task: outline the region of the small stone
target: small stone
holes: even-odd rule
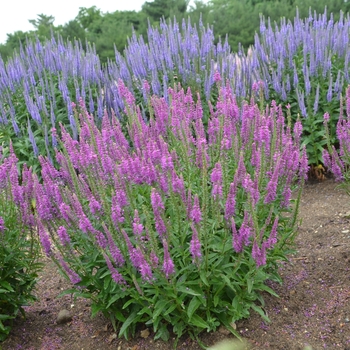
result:
[[[285,307],[282,309],[287,312],[289,310],[287,309],[289,308]]]
[[[237,328],[236,324],[233,322],[230,324],[233,329],[236,330]]]
[[[344,320],[345,323],[349,323],[350,321],[349,317],[346,317]]]
[[[149,329],[147,327],[146,329],[141,331],[140,333],[141,337],[145,339],[149,337],[150,333]]]
[[[58,313],[57,320],[57,324],[62,324],[70,322],[72,320],[72,316],[68,310],[63,309]]]
[[[229,335],[230,333],[230,331],[223,326],[220,326],[218,330],[219,332],[220,333],[224,335]]]
[[[113,334],[109,336],[108,340],[109,344],[111,344],[113,340],[117,338],[117,334],[115,333],[113,333]]]
[[[350,232],[349,230],[345,230],[341,231],[341,233],[346,234]]]

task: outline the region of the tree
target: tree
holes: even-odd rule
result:
[[[37,19],[33,19],[29,20],[29,24],[30,22],[34,27],[37,35],[41,40],[46,38],[50,38],[52,32],[54,28],[53,24],[55,19],[53,16],[48,16],[43,14],[39,14]]]
[[[84,44],[86,40],[86,33],[84,29],[79,22],[75,19],[68,22],[62,26],[59,26],[56,31],[61,35],[64,40],[68,40],[72,41],[75,40],[79,40],[84,46]]]
[[[145,13],[147,17],[149,17],[152,22],[158,22],[162,17],[167,18],[173,17],[175,16],[178,20],[184,17],[190,0],[155,0],[151,2],[146,1],[143,5],[141,11]]]
[[[147,31],[147,21],[141,12],[129,11],[117,11],[105,14],[93,22],[89,26],[89,30],[86,35],[88,41],[95,44],[96,50],[99,55],[102,62],[106,62],[108,58],[113,59],[115,55],[114,46],[121,52],[123,51],[127,43],[127,38],[131,37],[133,30],[139,34],[146,33]]]
[[[99,9],[95,6],[93,6],[89,8],[81,7],[79,8],[79,12],[75,19],[82,27],[83,28],[88,31],[93,23],[96,22],[102,18],[103,16],[100,9]]]

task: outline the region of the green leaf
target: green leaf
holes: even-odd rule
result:
[[[110,299],[109,300],[108,304],[106,305],[106,309],[107,309],[115,302],[119,299],[120,299],[120,295],[118,293],[116,294]],[[125,307],[121,308],[124,309],[124,308]]]
[[[262,308],[253,303],[252,302],[251,307],[252,309],[258,313],[259,313],[259,314],[265,321],[270,322],[270,320],[262,309]]]
[[[110,283],[111,281],[111,277],[107,278],[109,277],[105,276],[104,281],[104,290],[107,291]],[[102,277],[99,278],[102,279]]]
[[[127,333],[127,331],[130,325],[133,323],[137,322],[140,316],[137,313],[137,311],[133,311],[125,321],[122,326],[119,333],[118,337],[120,337],[124,335],[127,340],[128,340]]]
[[[155,335],[154,339],[156,340],[160,338],[165,342],[167,342],[169,339],[170,334],[167,328],[166,324],[161,324],[159,329]]]
[[[249,278],[247,278],[247,283],[248,291],[249,295],[252,291],[253,286],[254,282],[253,279]]]
[[[200,293],[199,293],[190,288],[183,286],[181,286],[177,288],[177,291],[180,292],[187,294],[196,296],[200,296],[202,294]]]
[[[258,289],[261,290],[265,291],[274,296],[278,298],[279,298],[279,295],[273,290],[269,287],[263,284],[261,285],[260,285]]]
[[[236,289],[231,282],[227,276],[223,274],[221,274],[220,277],[222,277],[222,278],[226,283],[227,286],[231,288],[235,293],[236,291]]]
[[[14,316],[7,315],[3,314],[0,314],[0,320],[4,320],[13,319],[16,317]]]
[[[138,310],[138,315],[142,315],[141,316],[145,314],[149,315],[150,316],[152,315],[152,311],[150,307],[148,305],[146,306],[139,311]]]
[[[207,279],[206,272],[204,269],[201,269],[200,271],[200,275],[201,281],[205,284],[203,285],[209,286],[209,283]]]
[[[199,315],[195,314],[194,314],[189,322],[191,324],[200,328],[209,328],[209,326]]]
[[[92,304],[91,307],[91,318],[94,318],[97,314],[100,311],[104,309],[104,308],[100,306],[102,305],[97,304]]]
[[[164,311],[164,307],[170,302],[167,300],[160,300],[155,304],[154,308],[154,312],[152,316],[153,319],[155,319]]]
[[[125,317],[119,310],[115,310],[113,313],[113,314],[117,320],[121,322],[125,322],[126,318]]]
[[[68,294],[74,294],[78,291],[75,289],[68,289],[66,290],[65,290],[58,295],[58,298],[60,298]]]
[[[196,297],[193,297],[191,301],[188,306],[187,313],[187,314],[190,320],[191,319],[194,313],[202,303],[200,299]]]
[[[135,302],[135,299],[131,298],[133,299],[129,299],[123,306],[122,309],[125,309],[126,308],[131,304]],[[119,296],[118,297],[119,299]]]
[[[14,292],[14,290],[10,284],[6,281],[0,281],[0,286],[4,287],[5,288],[9,291]]]
[[[165,311],[163,315],[165,316],[169,314],[177,308],[177,306],[176,302],[172,302],[169,308]]]

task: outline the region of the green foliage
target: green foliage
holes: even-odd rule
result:
[[[35,284],[38,273],[42,266],[38,261],[40,250],[39,244],[33,231],[33,227],[29,227],[23,224],[21,214],[13,200],[10,187],[4,187],[8,179],[2,177],[0,180],[0,276],[0,342],[4,340],[10,334],[12,321],[20,312],[22,316],[26,316],[23,307],[36,299],[32,292]],[[0,170],[1,176],[6,175],[4,169],[4,165],[0,165]]]
[[[34,26],[36,32],[36,36],[40,39],[42,40],[49,39],[51,36],[54,26],[53,24],[55,19],[53,16],[48,16],[43,14],[39,14],[37,19],[32,19],[28,21]]]
[[[142,13],[138,13],[134,11],[114,11],[116,12],[106,14],[95,20],[89,27],[86,36],[88,41],[94,43],[97,51],[102,62],[107,62],[108,59],[114,60],[115,52],[115,47],[119,52],[123,52],[127,42],[127,38],[132,36],[133,32],[140,33],[146,33],[147,29],[147,20]]]
[[[141,11],[145,13],[147,17],[151,20],[152,23],[159,22],[162,17],[167,18],[171,18],[175,17],[179,20],[184,17],[188,6],[189,0],[155,0],[151,2],[147,0],[143,5]]]

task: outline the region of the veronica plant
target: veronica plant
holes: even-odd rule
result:
[[[323,161],[328,170],[332,172],[335,177],[336,181],[341,181],[341,184],[350,196],[350,190],[349,186],[350,180],[350,113],[350,86],[348,86],[346,92],[346,103],[345,105],[346,115],[340,114],[336,129],[337,139],[339,143],[339,148],[336,149],[334,145],[330,141],[328,125],[330,121],[330,117],[328,113],[325,113],[324,118],[324,123],[327,137],[328,149],[323,151]],[[340,110],[343,111],[343,102],[341,98]]]
[[[52,133],[52,129],[58,129],[59,123],[64,123],[76,139],[77,131],[70,102],[82,98],[89,104],[92,113],[96,109],[96,115],[102,117],[104,107],[100,92],[103,79],[102,69],[97,55],[90,46],[85,53],[77,41],[73,44],[69,42],[65,43],[60,39],[53,38],[44,44],[38,41],[34,42],[28,41],[26,45],[5,64],[0,58],[0,146],[2,143],[4,155],[9,154],[9,145],[11,140],[21,167],[25,163],[38,173],[38,154],[44,154],[53,160],[55,154],[54,149],[57,145],[57,141]]]
[[[82,102],[76,108],[80,138],[75,141],[62,125],[62,151],[55,155],[60,166],[57,171],[46,158],[41,157],[43,184],[39,183],[37,176],[33,177],[34,198],[36,203],[36,223],[44,252],[56,262],[62,272],[72,283],[74,288],[65,292],[92,299],[92,316],[100,312],[110,318],[115,328],[120,324],[119,337],[134,334],[137,324],[142,323],[153,328],[156,338],[168,339],[170,330],[179,338],[185,331],[196,337],[203,330],[212,331],[222,324],[235,334],[232,323],[249,315],[251,308],[267,319],[262,307],[264,302],[260,292],[276,293],[265,284],[266,280],[281,281],[278,272],[278,261],[286,259],[296,231],[298,200],[294,204],[291,198],[293,189],[299,187],[299,195],[308,169],[305,149],[300,153],[301,122],[297,123],[294,132],[286,124],[280,108],[274,103],[264,111],[252,102],[239,108],[229,86],[220,86],[220,76],[216,74],[219,98],[216,106],[210,106],[211,114],[206,128],[203,123],[203,111],[199,96],[194,102],[190,88],[186,92],[178,86],[168,90],[169,105],[164,98],[149,96],[150,121],[145,122],[132,94],[120,80],[117,86],[126,106],[127,136],[117,118],[109,119],[106,113],[99,130]]]
[[[293,122],[300,116],[303,125],[302,144],[306,146],[310,164],[316,165],[322,162],[322,152],[326,145],[325,129],[323,127],[323,116],[326,112],[330,115],[329,130],[330,143],[335,144],[336,125],[339,113],[339,97],[345,93],[345,88],[350,79],[348,71],[350,52],[347,45],[349,38],[350,17],[340,13],[340,20],[334,23],[332,15],[328,16],[326,11],[322,14],[312,14],[310,9],[310,16],[304,20],[297,15],[293,23],[281,19],[280,25],[275,24],[274,28],[269,21],[267,26],[264,18],[261,19],[260,36],[256,35],[253,54],[259,62],[260,79],[265,82],[265,99],[274,99],[279,103],[290,106]]]
[[[38,261],[40,254],[40,246],[34,231],[34,218],[30,209],[26,204],[31,204],[29,199],[32,188],[30,182],[31,175],[28,169],[24,168],[23,175],[23,187],[28,196],[25,200],[22,196],[24,194],[16,184],[18,180],[18,176],[16,164],[18,160],[13,154],[8,158],[0,158],[0,252],[0,341],[4,340],[10,332],[12,324],[12,320],[20,313],[25,316],[24,307],[30,302],[36,299],[32,292],[35,285],[38,272],[42,266]],[[25,218],[21,213],[26,213]],[[14,186],[10,185],[12,181]]]

